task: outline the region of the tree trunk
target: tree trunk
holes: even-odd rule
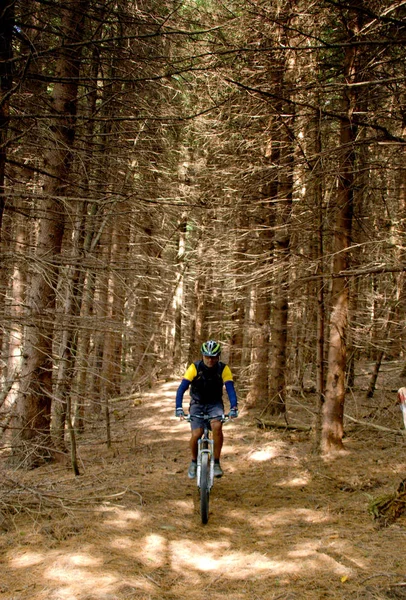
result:
[[[257,407],[266,413],[269,402],[269,363],[270,317],[270,304],[267,292],[255,298],[255,325],[255,329],[252,338],[252,361],[250,367],[250,387],[246,402],[248,408]],[[261,294],[262,290],[258,290],[258,294]]]
[[[242,284],[241,279],[241,273],[243,272],[245,259],[247,250],[246,236],[236,235],[234,257],[235,262],[233,282],[233,294],[231,316],[231,324],[230,345],[229,360],[235,380],[239,379],[244,366],[243,362],[244,356],[244,332],[246,316],[247,300],[247,287]],[[246,215],[242,214],[238,216],[237,232],[245,230],[249,227],[249,222]]]
[[[178,233],[178,243],[177,280],[177,284],[174,297],[174,341],[173,364],[178,366],[181,362],[182,354],[182,317],[183,295],[184,268],[185,252],[185,241],[187,221],[185,216],[183,216],[179,224]]]
[[[107,445],[109,448],[111,444],[110,413],[110,399],[120,395],[121,389],[122,336],[120,332],[121,326],[124,319],[125,293],[125,283],[120,275],[115,271],[114,266],[125,262],[128,255],[129,239],[128,223],[120,217],[114,224],[110,243],[111,253],[109,263],[114,267],[109,270],[107,285],[107,297],[106,314],[107,318],[104,339],[102,371],[103,380],[101,397],[103,401],[106,421]],[[122,209],[126,215],[125,205]]]
[[[268,281],[262,276],[261,280],[255,287],[253,294],[253,325],[251,362],[249,371],[250,385],[246,401],[247,408],[256,407],[263,411],[267,411],[269,403],[269,364],[270,330],[271,304]],[[270,210],[258,206],[258,233],[252,248],[252,254],[262,260],[272,252],[273,232],[270,226],[272,217]]]
[[[13,53],[12,46],[12,42],[14,26],[14,20],[15,0],[4,0],[4,4],[1,8],[0,29],[0,240],[1,235],[3,216],[5,205],[5,170],[7,151],[7,147],[6,143],[7,139],[9,120],[9,112],[10,96],[12,85],[12,57]]]
[[[349,305],[349,285],[346,277],[339,275],[349,266],[349,249],[351,241],[354,187],[355,154],[354,145],[356,137],[356,127],[352,118],[356,101],[356,93],[354,87],[348,87],[343,97],[343,114],[345,115],[340,124],[340,136],[341,158],[338,177],[337,212],[335,221],[333,265],[332,272],[333,277],[331,298],[330,333],[328,355],[328,367],[325,400],[323,407],[322,436],[322,452],[327,453],[343,449],[343,424],[345,392],[346,346],[346,335]],[[357,52],[356,45],[348,45],[345,50],[345,60],[344,69],[346,81],[349,85],[356,80],[356,70],[355,63]],[[357,12],[348,24],[354,35],[358,31]]]
[[[14,404],[18,394],[22,355],[23,332],[22,319],[24,312],[23,306],[24,306],[26,283],[26,271],[24,263],[22,259],[27,240],[27,233],[26,229],[23,225],[21,217],[17,216],[15,227],[15,249],[16,257],[13,272],[11,290],[12,302],[11,313],[12,323],[9,336],[7,370],[7,381],[11,382],[11,387],[7,397],[7,408],[11,408]]]
[[[44,169],[46,173],[36,254],[36,270],[32,274],[30,294],[28,301],[29,323],[27,328],[21,379],[21,386],[17,404],[16,435],[13,441],[13,462],[21,466],[35,467],[51,457],[50,421],[53,392],[52,377],[53,363],[52,352],[56,294],[59,272],[58,268],[64,230],[69,180],[75,132],[75,116],[81,54],[81,47],[78,43],[82,37],[83,26],[88,1],[77,0],[68,6],[61,6],[61,29],[63,37],[56,66],[56,81],[50,98],[54,117],[52,121],[52,144],[46,154]]]
[[[313,119],[314,125],[314,149],[316,158],[312,170],[314,181],[313,189],[314,193],[317,231],[316,229],[314,241],[314,252],[317,263],[317,273],[320,277],[320,281],[317,282],[316,287],[315,294],[317,298],[316,337],[316,377],[317,409],[315,417],[314,430],[313,453],[320,453],[322,430],[322,412],[325,399],[325,313],[324,273],[325,269],[324,263],[325,259],[324,254],[324,234],[323,193],[323,175],[321,167],[320,158],[322,151],[322,143],[320,121],[320,113],[316,112]],[[321,102],[319,96],[317,101]]]
[[[288,311],[289,303],[289,277],[290,241],[291,235],[290,226],[293,192],[293,135],[294,117],[291,107],[286,106],[283,112],[285,114],[281,131],[281,147],[279,159],[279,165],[278,198],[276,206],[276,230],[274,238],[274,263],[276,271],[274,299],[272,309],[271,359],[270,368],[270,387],[269,391],[270,401],[267,411],[270,415],[286,413],[286,380],[287,358]]]
[[[88,388],[90,384],[91,360],[90,354],[91,334],[90,328],[85,328],[79,333],[77,363],[77,392],[74,413],[74,427],[76,432],[82,433],[85,429],[85,399],[89,394]],[[91,321],[93,316],[94,310],[95,277],[94,273],[88,273],[85,283],[81,315],[83,319]]]
[[[196,273],[193,285],[192,304],[190,308],[190,312],[192,316],[190,327],[188,358],[188,364],[199,358],[200,348],[204,341],[206,316],[206,304],[204,291],[206,286],[206,282],[207,276],[202,267],[203,261],[203,243],[200,238],[197,243],[196,256]]]
[[[289,297],[291,218],[293,191],[293,179],[294,161],[293,148],[295,117],[295,107],[291,100],[293,77],[293,70],[295,63],[294,55],[285,50],[284,52],[274,52],[271,74],[272,87],[277,98],[274,104],[275,115],[271,118],[271,163],[276,171],[276,175],[270,185],[270,199],[273,204],[272,209],[275,215],[272,219],[275,225],[275,232],[273,238],[273,264],[275,275],[273,288],[272,309],[271,344],[269,388],[269,401],[266,412],[270,415],[284,414],[286,410],[286,381]],[[293,32],[290,28],[295,17],[295,2],[277,4],[277,17],[276,42],[286,49],[290,46]]]
[[[390,343],[395,322],[398,298],[396,298],[389,310],[384,330],[380,337],[380,340],[375,340],[375,344],[380,348],[377,352],[377,354],[366,394],[366,398],[372,398],[375,391],[381,365],[386,351],[390,350]]]
[[[70,400],[75,370],[75,365],[78,343],[78,329],[77,325],[81,310],[86,272],[81,266],[81,259],[88,249],[84,247],[84,237],[85,217],[87,210],[87,204],[83,201],[80,214],[78,215],[76,233],[76,240],[72,255],[73,265],[68,274],[66,284],[66,296],[64,310],[64,318],[65,328],[62,334],[62,340],[60,346],[58,373],[52,423],[53,436],[57,446],[64,450],[64,443],[66,420],[67,416],[69,425],[73,417],[67,409],[71,404]]]
[[[14,25],[14,18],[15,4],[14,0],[5,0],[0,9],[1,13],[0,18],[0,245],[2,242],[3,217],[6,204],[5,172],[7,153],[7,142],[10,112],[9,110],[11,89],[12,89],[12,60],[13,50],[12,44]],[[5,305],[7,285],[7,269],[4,268],[0,270],[0,306],[2,309]],[[3,326],[0,329],[0,352],[3,348]],[[0,381],[3,380],[3,370],[4,362],[0,360]]]

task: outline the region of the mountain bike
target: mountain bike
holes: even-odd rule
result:
[[[200,495],[200,510],[201,520],[203,524],[207,524],[209,516],[209,506],[210,492],[213,486],[214,480],[214,442],[210,435],[210,417],[206,414],[193,415],[204,420],[203,432],[201,437],[198,441],[198,450],[197,465],[196,480]],[[226,423],[230,418],[224,414],[220,422]],[[187,415],[185,420],[190,422],[191,416]]]

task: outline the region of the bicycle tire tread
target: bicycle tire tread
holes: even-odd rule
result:
[[[209,495],[210,491],[209,488],[210,468],[209,457],[207,453],[202,454],[201,472],[200,481],[200,510],[202,523],[205,524],[208,522],[209,510]]]

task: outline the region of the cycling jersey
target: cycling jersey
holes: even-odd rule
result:
[[[222,402],[223,385],[225,386],[229,399],[231,408],[237,408],[237,399],[231,371],[229,366],[219,361],[217,364],[210,368],[206,366],[202,359],[190,365],[186,371],[176,395],[176,408],[181,408],[185,391],[190,387],[191,402],[206,405],[214,405]]]

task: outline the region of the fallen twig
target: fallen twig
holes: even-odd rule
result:
[[[344,417],[358,424],[369,427],[384,431],[398,434],[399,433],[405,434],[406,430],[398,429],[391,429],[377,424],[359,420],[352,417],[347,414],[344,414]]]
[[[270,429],[274,428],[286,430],[294,430],[305,431],[307,432],[311,430],[311,426],[295,425],[289,425],[286,423],[279,423],[256,418],[257,426],[264,429]]]

